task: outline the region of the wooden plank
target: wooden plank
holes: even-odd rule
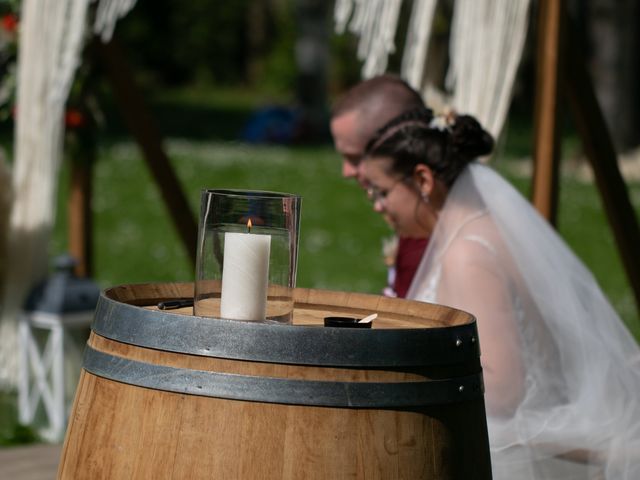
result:
[[[537,39],[536,80],[536,98],[534,108],[534,169],[532,191],[532,202],[535,207],[552,225],[556,225],[558,201],[558,185],[560,149],[560,133],[558,117],[559,94],[558,90],[561,60],[562,11],[561,0],[540,0],[539,5]]]
[[[637,217],[630,201],[627,187],[618,167],[617,156],[604,116],[601,110],[581,51],[575,42],[574,35],[570,33],[567,37],[567,74],[563,77],[571,111],[587,157],[593,169],[596,184],[600,192],[606,214],[611,227],[636,301],[636,305],[640,309],[640,240],[640,233]]]
[[[0,479],[23,480],[50,480],[55,478],[58,465],[61,453],[62,446],[57,444],[52,445],[46,444],[36,444],[30,445],[0,448]]]
[[[68,204],[68,223],[69,249],[70,253],[77,261],[74,273],[80,277],[88,277],[92,275],[93,265],[93,219],[91,209],[91,204],[93,185],[93,158],[89,159],[71,159],[71,180]]]
[[[142,150],[148,166],[160,189],[163,198],[169,210],[170,215],[195,268],[197,241],[197,222],[168,157],[164,151],[161,139],[152,117],[143,101],[141,93],[135,84],[129,67],[114,39],[106,45],[97,40],[93,43],[102,58],[114,95],[127,126]]]

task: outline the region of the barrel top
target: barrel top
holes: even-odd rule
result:
[[[191,308],[168,311],[157,310],[157,304],[162,301],[193,297],[193,283],[152,283],[116,286],[101,292],[92,329],[95,333],[114,340],[139,346],[189,354],[279,363],[377,367],[412,366],[462,363],[479,356],[475,318],[468,313],[445,306],[367,294],[311,289],[295,289],[293,325],[279,325],[193,316]],[[371,329],[329,328],[323,326],[324,316],[350,316],[360,318],[373,313],[379,314]]]

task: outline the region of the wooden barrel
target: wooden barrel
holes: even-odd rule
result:
[[[296,289],[293,325],[277,325],[195,317],[189,308],[163,312],[155,307],[162,300],[193,296],[193,284],[148,284],[115,287],[104,292],[99,301],[66,434],[57,478],[162,479],[490,479],[491,473],[476,325],[472,315],[442,306],[364,294]],[[371,329],[323,327],[324,316],[362,316],[379,313]]]

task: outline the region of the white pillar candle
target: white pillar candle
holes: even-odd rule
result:
[[[266,318],[267,293],[271,236],[260,234],[226,232],[225,236],[221,299],[221,317],[231,319],[260,321]]]

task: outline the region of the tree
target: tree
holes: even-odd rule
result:
[[[585,18],[584,32],[586,36],[588,48],[589,67],[594,80],[597,95],[605,116],[613,139],[618,151],[625,151],[640,145],[640,92],[637,87],[640,82],[640,63],[637,59],[640,42],[639,24],[640,4],[637,0],[620,0],[613,2],[609,0],[586,0],[578,2],[578,18]]]

